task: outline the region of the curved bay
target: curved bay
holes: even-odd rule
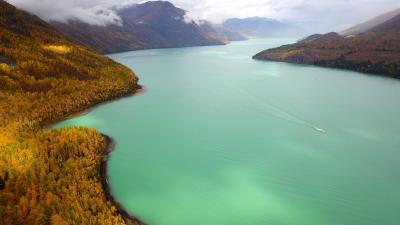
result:
[[[400,103],[400,82],[392,79],[340,70],[273,62],[252,61],[251,56],[261,50],[294,41],[279,39],[267,39],[232,43],[226,46],[220,46],[137,51],[111,55],[111,57],[135,70],[145,88],[145,93],[97,107],[90,113],[64,122],[56,126],[81,125],[95,127],[116,139],[117,146],[110,159],[109,166],[110,184],[115,197],[132,213],[151,225],[331,225],[390,225],[398,223],[400,206],[400,174],[397,169],[400,162]]]

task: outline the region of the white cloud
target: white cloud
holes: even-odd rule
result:
[[[313,29],[325,27],[327,30],[338,29],[363,21],[381,13],[400,7],[400,0],[171,0],[172,3],[188,11],[188,15],[184,18],[189,22],[191,18],[196,21],[204,19],[216,22],[221,22],[225,19],[233,17],[242,17],[260,16],[308,24],[307,26],[313,25]],[[10,2],[39,16],[48,21],[53,20],[64,22],[73,19],[78,19],[88,23],[97,25],[118,24],[120,20],[114,9],[133,3],[142,2],[144,0],[37,0],[7,0]]]
[[[237,17],[241,18],[245,17],[256,16],[267,17],[282,20],[287,20],[301,22],[326,22],[340,27],[343,23],[347,23],[351,24],[363,21],[386,11],[390,11],[400,6],[400,0],[190,0],[170,0],[176,5],[189,11],[189,16],[197,20],[210,20],[216,22],[220,22],[228,18]]]
[[[116,13],[116,9],[131,3],[132,1],[118,1],[118,3],[105,0],[7,0],[12,4],[20,8],[28,11],[39,16],[46,21],[51,21],[66,22],[70,20],[79,20],[90,24],[104,26],[102,25],[116,24],[120,24],[120,18]]]

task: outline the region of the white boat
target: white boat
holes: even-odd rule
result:
[[[322,133],[327,133],[326,130],[322,129],[323,128],[314,127],[315,130]]]

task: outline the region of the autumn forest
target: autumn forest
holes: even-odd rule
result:
[[[55,225],[74,224],[124,224],[125,222],[111,202],[106,200],[101,183],[100,167],[103,155],[108,144],[104,136],[95,130],[86,128],[73,128],[57,130],[45,129],[45,126],[104,101],[134,93],[138,87],[136,76],[127,68],[82,46],[73,43],[67,40],[49,25],[38,18],[16,8],[0,0],[0,157],[0,224],[8,225],[15,224],[51,224]]]

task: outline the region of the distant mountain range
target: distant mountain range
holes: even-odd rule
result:
[[[251,38],[257,38],[278,37],[298,37],[300,32],[302,33],[301,29],[289,23],[280,22],[280,21],[272,19],[260,17],[252,17],[246,18],[241,19],[237,18],[227,19],[222,25],[225,29],[234,31]]]
[[[343,36],[336,33],[330,33],[322,35],[313,35],[297,42],[297,43],[263,51],[252,57],[255,59],[278,61],[305,64],[311,64],[320,66],[331,67],[353,70],[361,72],[388,75],[396,78],[400,78],[400,13],[394,17],[390,16],[388,20],[383,21],[377,25],[372,27],[364,31],[360,30],[349,36],[349,32],[345,32],[348,36]],[[362,29],[366,29],[365,24],[374,24],[369,22],[354,27],[362,27]],[[384,18],[382,16],[376,18]]]
[[[163,1],[151,1],[145,3],[132,5],[117,12],[122,21],[122,25],[97,26],[91,25],[78,21],[70,21],[67,23],[51,22],[55,27],[71,39],[104,53],[153,48],[183,47],[209,45],[221,45],[225,43],[224,39],[216,36],[204,31],[199,25],[192,21],[186,21],[185,16],[186,12],[182,9],[176,7],[169,2]]]
[[[226,42],[233,41],[241,41],[246,40],[249,38],[245,35],[230,29],[225,28],[222,24],[214,24],[208,21],[203,20],[199,23],[202,30],[210,35],[212,35],[218,39],[223,40]]]

